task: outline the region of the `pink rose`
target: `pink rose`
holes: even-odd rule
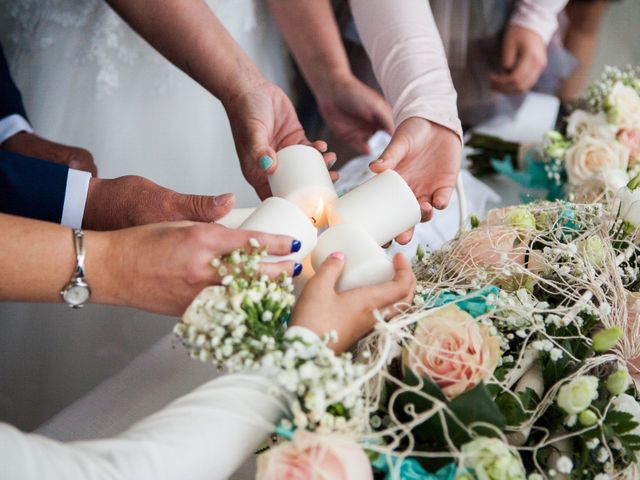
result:
[[[308,480],[312,479],[321,480],[373,480],[372,468],[368,458],[361,446],[348,437],[340,434],[323,435],[299,429],[295,434],[292,442],[286,442],[258,456],[257,461],[256,480]]]
[[[442,308],[427,311],[424,317],[419,320],[412,340],[403,352],[403,366],[409,368],[418,375],[429,379],[438,385],[446,396],[451,399],[474,387],[480,382],[491,377],[501,356],[500,343],[497,337],[490,335],[487,328],[480,324],[470,315],[452,303]]]
[[[461,237],[453,253],[456,259],[470,266],[483,266],[501,268],[511,262],[524,266],[525,256],[527,251],[526,244],[520,241],[520,232],[511,226],[495,225],[483,225],[468,232]]]
[[[629,130],[623,129],[619,131],[617,137],[618,141],[624,145],[629,151],[629,164],[631,165],[637,161],[640,154],[640,130]]]

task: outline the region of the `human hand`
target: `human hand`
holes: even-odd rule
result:
[[[422,222],[431,219],[433,207],[440,210],[447,207],[452,193],[455,187],[461,163],[462,146],[459,138],[452,130],[419,117],[412,117],[403,121],[395,131],[389,144],[379,159],[371,163],[370,169],[377,174],[389,169],[395,169],[407,182],[415,194],[422,212]],[[412,230],[399,235],[396,239],[397,243],[406,244],[412,239]]]
[[[350,74],[338,77],[325,83],[314,91],[321,113],[328,126],[339,138],[348,143],[357,151],[362,154],[369,154],[370,150],[367,141],[377,130],[384,130],[390,133],[393,131],[393,120],[390,106],[380,94],[366,85]]]
[[[545,42],[541,36],[532,30],[515,25],[511,25],[507,28],[502,45],[502,67],[506,73],[494,74],[489,74],[490,81],[494,89],[503,93],[509,94],[526,92],[534,86],[547,64],[547,55]]]
[[[337,252],[328,256],[316,273],[308,282],[294,308],[291,324],[309,329],[321,337],[334,329],[338,334],[338,341],[329,345],[337,353],[344,352],[358,340],[371,331],[375,324],[374,310],[384,311],[388,309],[393,316],[401,311],[401,304],[409,305],[412,303],[416,280],[410,265],[400,253],[394,257],[395,276],[392,281],[374,286],[358,288],[336,293],[336,284],[344,268],[344,254]]]
[[[261,199],[271,196],[267,175],[273,173],[277,167],[276,151],[290,145],[301,144],[310,145],[322,152],[326,152],[327,146],[324,141],[310,142],[306,137],[291,101],[281,89],[272,83],[265,81],[249,89],[223,100],[230,122],[236,148],[244,177],[254,188]],[[335,153],[324,153],[324,158],[329,168],[335,161]],[[337,180],[337,172],[331,172],[332,180]]]
[[[97,168],[90,152],[81,148],[64,145],[47,140],[32,133],[22,131],[16,134],[4,141],[0,146],[1,149],[7,151],[64,165],[74,169],[90,172],[93,177],[97,176]]]
[[[235,201],[234,195],[230,193],[218,196],[207,196],[182,194],[160,186],[145,178],[137,176],[125,176],[113,179],[102,179],[92,178],[90,181],[83,221],[83,228],[94,230],[111,230],[159,222],[185,220],[204,222],[211,222],[221,218],[231,210]]]
[[[201,290],[207,286],[220,283],[221,279],[216,269],[209,262],[214,258],[226,255],[239,248],[248,248],[250,239],[254,238],[263,246],[267,246],[270,255],[288,255],[294,250],[292,237],[273,235],[258,232],[231,230],[219,225],[188,222],[172,222],[118,230],[104,233],[86,231],[87,256],[86,261],[87,281],[91,286],[94,302],[128,306],[157,313],[180,316]],[[273,278],[284,272],[292,276],[295,266],[293,261],[275,263],[261,263],[261,271]]]

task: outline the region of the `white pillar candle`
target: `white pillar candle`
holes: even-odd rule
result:
[[[282,149],[277,154],[278,165],[276,171],[268,178],[272,193],[276,197],[285,198],[300,207],[313,222],[317,228],[325,227],[326,223],[325,207],[337,197],[331,178],[321,153],[312,147],[303,145],[293,145]]]
[[[349,224],[342,224],[328,229],[318,237],[318,242],[312,254],[312,266],[316,272],[324,260],[333,252],[342,252],[345,256],[345,263],[343,272],[337,284],[337,290],[340,291],[387,282],[393,278],[394,274],[393,264],[384,251],[367,232],[357,226]]]
[[[392,170],[387,170],[364,183],[330,204],[327,212],[329,225],[350,224],[359,226],[369,233],[379,245],[383,245],[391,241],[394,237],[420,223],[421,215],[420,206],[413,192],[403,178],[396,172]]]
[[[317,230],[302,210],[288,200],[276,197],[267,198],[240,226],[239,229],[257,231],[281,235],[288,235],[301,242],[301,247],[299,251],[286,256],[269,256],[264,260],[274,262],[290,260],[301,263],[304,258],[311,253],[317,242]]]
[[[255,210],[255,208],[237,208],[231,210],[228,214],[221,218],[215,222],[230,229],[237,229]]]

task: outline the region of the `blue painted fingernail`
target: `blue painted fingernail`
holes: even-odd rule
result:
[[[293,273],[293,277],[296,277],[300,275],[303,269],[303,268],[302,264],[298,263],[295,263]]]
[[[260,158],[259,162],[260,166],[263,170],[267,170],[268,169],[272,166],[273,162],[273,159],[269,156],[265,155]]]
[[[301,250],[301,241],[297,240],[293,240],[291,244],[291,253],[295,253]]]

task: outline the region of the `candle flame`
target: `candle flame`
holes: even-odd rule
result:
[[[324,200],[320,197],[317,202],[316,207],[314,212],[311,216],[311,219],[314,225],[315,225],[319,222],[323,215],[324,211]]]

